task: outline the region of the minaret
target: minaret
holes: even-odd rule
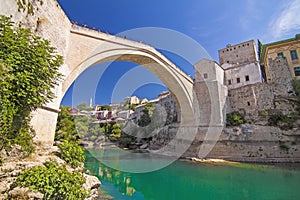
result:
[[[90,102],[89,107],[92,108],[93,106],[92,102],[92,98],[90,98]]]

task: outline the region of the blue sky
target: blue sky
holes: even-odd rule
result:
[[[296,33],[300,33],[300,0],[232,0],[228,1],[214,0],[205,1],[193,0],[153,0],[149,1],[133,0],[126,1],[118,0],[87,0],[83,1],[75,0],[58,0],[61,6],[72,21],[76,21],[80,24],[86,23],[89,27],[93,27],[112,34],[116,34],[131,29],[145,27],[157,27],[166,28],[180,32],[190,37],[199,43],[208,53],[212,59],[218,61],[218,57],[217,50],[223,48],[228,44],[234,44],[253,39],[255,40],[260,39],[262,43],[267,43],[288,38],[294,37]],[[94,87],[93,94],[84,93],[84,89],[80,92],[81,96],[74,98],[71,87],[62,102],[65,105],[75,105],[82,101],[88,101],[91,96],[95,102],[101,104],[113,101],[118,101],[125,97],[112,98],[113,88],[124,73],[128,73],[137,64],[131,63],[112,63],[102,74],[101,78]],[[129,91],[128,96],[134,94],[141,97],[154,98],[160,91],[167,90],[156,79],[154,84],[145,84],[133,91]],[[193,75],[193,71],[192,66],[183,59],[166,53],[165,55],[174,62],[188,74]],[[85,72],[82,79],[89,79],[89,74],[94,74],[104,66],[99,65],[91,68]],[[115,72],[122,68],[122,73]],[[150,77],[150,79],[155,79],[155,77]],[[89,86],[83,84],[85,88]],[[138,40],[140,38],[131,38]]]

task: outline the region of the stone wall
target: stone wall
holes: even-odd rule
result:
[[[238,44],[234,45],[227,45],[227,47],[219,50],[218,53],[219,53],[219,57],[220,65],[222,65],[226,63],[228,64],[237,65],[243,64],[254,63],[258,61],[256,50],[255,42],[252,40]]]
[[[28,28],[34,33],[40,36],[45,39],[48,39],[51,43],[51,44],[57,48],[57,52],[64,57],[66,56],[68,45],[68,40],[70,32],[71,27],[71,23],[68,18],[63,11],[56,0],[39,1],[33,0],[28,0],[24,1],[32,5],[32,12],[28,13],[28,9],[25,5],[24,10],[19,7],[16,0],[0,0],[1,9],[0,10],[0,15],[11,16],[13,22],[20,23],[23,27]]]
[[[261,112],[269,110],[275,110],[283,112],[285,114],[289,114],[294,111],[296,106],[295,101],[295,97],[291,83],[292,78],[287,65],[286,59],[278,57],[274,60],[269,61],[273,69],[271,75],[273,82],[269,83],[258,83],[234,89],[229,90],[228,94],[229,104],[231,108],[228,112],[235,110],[245,113],[248,120],[257,121],[261,120],[260,116]]]
[[[250,125],[242,125],[241,127],[229,128],[224,129],[218,141],[206,158],[218,158],[235,161],[254,162],[300,162],[300,146],[299,139],[300,141],[299,133],[296,133],[292,130],[288,131],[284,131],[277,127]],[[204,140],[203,134],[200,134],[189,148],[184,155],[184,157],[197,157],[197,152],[199,151],[200,147]],[[206,141],[207,144],[210,141]]]

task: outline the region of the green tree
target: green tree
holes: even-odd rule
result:
[[[100,110],[106,110],[111,111],[113,109],[108,105],[104,105],[102,106],[101,106]]]
[[[146,108],[145,107],[142,111],[143,113],[138,121],[138,125],[142,127],[144,127],[150,124],[151,122],[151,118],[149,113],[150,111]]]
[[[147,103],[142,111],[143,113],[138,121],[138,125],[144,127],[150,124],[151,122],[151,117],[153,114],[153,110],[154,112],[155,107],[153,103]]]
[[[91,123],[91,119],[84,115],[80,116],[80,115],[75,117],[75,123],[77,132],[81,139],[82,138],[83,138],[87,136],[88,134],[89,126]]]
[[[0,86],[1,90],[0,95],[0,132],[4,146],[8,147],[12,144],[20,144],[24,150],[33,151],[32,144],[33,131],[30,127],[30,113],[39,107],[48,102],[55,97],[52,88],[57,85],[61,75],[58,70],[62,62],[62,57],[57,54],[55,48],[50,46],[49,41],[41,39],[40,37],[34,35],[27,29],[16,26],[8,17],[0,16],[0,67],[1,71],[0,76]]]
[[[81,102],[83,103],[79,103],[77,106],[77,110],[78,108],[81,112],[81,110],[90,111],[93,109],[89,107],[88,108],[86,102]]]
[[[55,140],[57,140],[61,141],[66,139],[70,140],[75,141],[77,140],[79,136],[76,129],[74,121],[74,117],[70,114],[71,107],[65,106],[60,106],[60,111],[58,115],[57,123],[56,127]]]
[[[226,117],[226,125],[229,126],[236,126],[246,123],[246,120],[245,120],[243,115],[237,111],[233,111],[233,112],[227,114]]]
[[[61,142],[58,146],[60,150],[60,157],[66,161],[66,162],[75,167],[81,165],[81,164],[85,159],[84,152],[83,148],[79,145],[79,135],[76,129],[75,125],[74,118],[70,113],[71,107],[65,106],[61,106],[60,109],[61,110],[58,116],[57,124],[56,129],[55,140],[57,140]]]
[[[115,123],[112,127],[112,132],[111,136],[118,138],[121,136],[121,132],[122,132],[120,128],[120,125],[117,123]]]

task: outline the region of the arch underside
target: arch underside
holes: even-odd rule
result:
[[[123,48],[121,49],[113,49],[99,52],[94,54],[86,59],[75,67],[69,74],[63,82],[62,87],[62,93],[65,94],[67,90],[70,86],[83,71],[94,65],[106,62],[123,61],[132,62],[141,65],[147,69],[159,78],[176,98],[178,109],[181,114],[181,123],[186,125],[193,123],[194,119],[193,102],[193,83],[184,76],[182,76],[174,66],[170,66],[167,59],[166,61],[164,57],[159,57],[154,53],[139,49],[138,50],[128,49]]]

